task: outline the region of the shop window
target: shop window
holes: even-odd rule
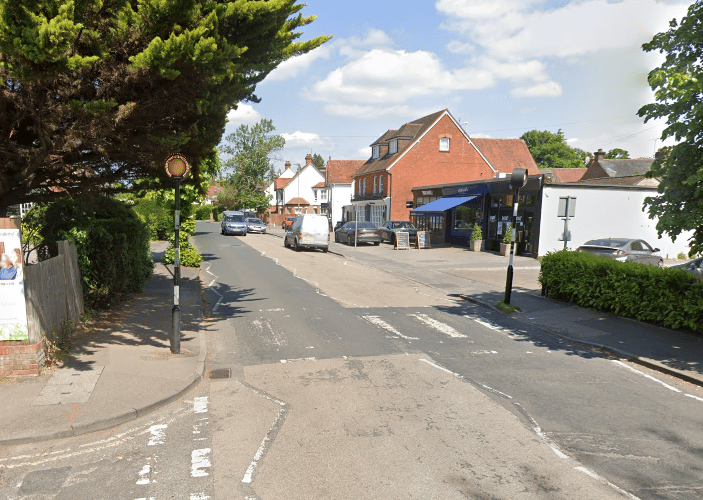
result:
[[[474,225],[478,219],[479,211],[475,208],[464,206],[457,206],[454,211],[454,223],[453,232],[461,234],[470,234]]]
[[[445,137],[446,138],[440,138],[439,143],[439,151],[444,152],[448,152],[450,149],[450,139]]]

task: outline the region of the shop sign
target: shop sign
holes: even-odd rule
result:
[[[0,234],[1,263],[0,268],[0,341],[11,340],[15,341],[28,340],[28,333],[21,250],[20,229],[1,229]]]

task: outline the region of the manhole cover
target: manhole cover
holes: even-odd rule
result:
[[[209,374],[209,378],[212,379],[222,379],[231,378],[231,370],[228,368],[224,368],[220,369],[215,369],[210,371]]]

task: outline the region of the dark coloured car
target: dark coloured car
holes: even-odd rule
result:
[[[416,239],[418,229],[412,224],[406,221],[387,221],[381,226],[382,236],[382,241],[388,241],[394,245],[396,240],[395,233],[401,231],[409,233],[409,238],[410,242],[414,242]]]
[[[648,243],[640,239],[614,238],[604,238],[591,240],[580,246],[578,250],[606,257],[623,262],[629,261],[663,267],[663,260],[661,256],[654,254],[660,249],[651,247]]]
[[[252,217],[246,219],[248,230],[248,232],[253,233],[257,233],[266,234],[266,225],[261,219],[257,218],[250,218]]]
[[[295,217],[288,217],[290,218],[286,218],[282,224],[282,229],[286,230],[286,231],[290,230],[290,229],[292,225],[295,220]]]
[[[669,268],[675,269],[679,269],[685,271],[694,275],[698,277],[698,279],[703,280],[703,256],[693,260],[685,263],[672,266]]]
[[[381,230],[373,224],[369,222],[360,222],[350,221],[335,231],[335,242],[344,243],[351,245],[363,243],[372,243],[375,245],[379,245],[381,241]]]

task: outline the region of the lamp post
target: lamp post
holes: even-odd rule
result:
[[[179,238],[180,218],[180,183],[187,175],[189,171],[189,166],[186,158],[178,154],[174,154],[167,159],[165,167],[167,173],[175,182],[175,203],[174,226],[175,235],[174,248],[175,252],[174,265],[174,287],[172,317],[172,329],[170,339],[170,349],[173,354],[180,354],[180,321],[181,317],[180,300],[180,242]]]
[[[519,191],[525,184],[527,180],[527,170],[518,168],[513,170],[510,179],[510,186],[514,193],[513,200],[512,230],[511,237],[511,242],[509,259],[504,300],[504,304],[510,304],[513,276],[513,262],[517,222],[518,200]]]

